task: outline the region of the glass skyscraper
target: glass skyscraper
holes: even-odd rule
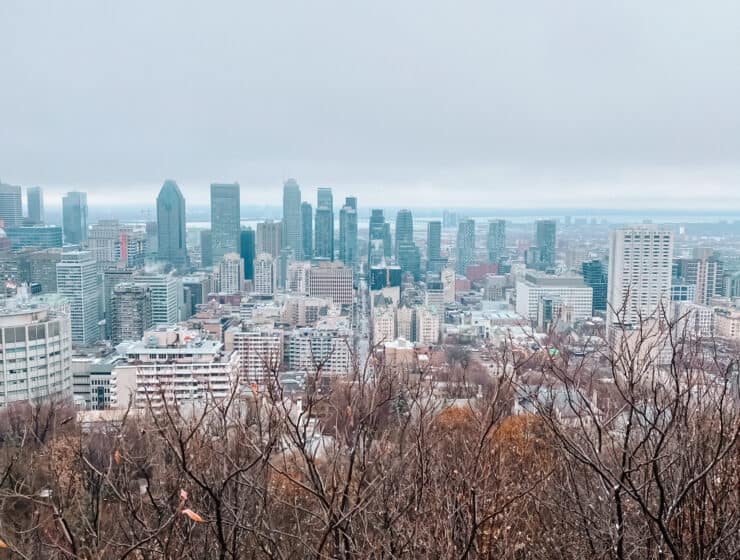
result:
[[[503,257],[505,252],[506,234],[506,225],[505,220],[500,219],[490,221],[487,240],[488,258],[491,263],[498,263]]]
[[[330,260],[334,260],[334,229],[333,198],[331,188],[319,188],[317,192],[317,206],[315,214],[314,234],[315,244],[314,250],[316,258],[327,258]]]
[[[473,263],[475,258],[475,223],[473,219],[463,219],[458,222],[457,243],[457,253],[456,272],[461,275],[465,274],[467,266]]]
[[[85,192],[72,191],[66,194],[63,198],[63,230],[65,242],[71,244],[79,244],[87,239],[87,222],[88,216],[87,197]]]
[[[22,225],[23,216],[22,215],[22,201],[21,186],[16,186],[8,185],[0,183],[0,219],[3,220],[5,228],[18,227]]]
[[[339,252],[339,259],[347,266],[352,267],[356,266],[357,252],[358,224],[357,217],[357,199],[354,197],[346,197],[345,204],[340,211]]]
[[[168,179],[163,185],[157,198],[157,250],[159,260],[169,263],[175,268],[181,271],[186,271],[188,260],[187,256],[186,233],[185,200],[176,182]]]
[[[313,209],[311,204],[307,202],[302,202],[301,207],[301,218],[302,240],[302,258],[309,261],[313,256]]]
[[[256,256],[255,247],[255,231],[251,228],[241,229],[240,236],[240,255],[244,262],[244,279],[250,280],[254,280],[254,260]]]
[[[210,185],[212,248],[212,256],[214,263],[220,261],[226,253],[239,253],[240,227],[240,187],[238,183],[228,184],[221,184],[215,183]]]
[[[542,270],[546,270],[554,268],[555,264],[556,236],[556,220],[538,220],[536,223],[535,240],[536,246],[539,252],[539,265],[536,267]]]
[[[27,201],[28,223],[31,225],[36,225],[44,223],[44,215],[43,192],[40,187],[29,187],[27,190]]]
[[[300,188],[295,179],[289,179],[284,183],[283,190],[283,219],[282,223],[283,231],[282,236],[283,248],[289,248],[293,253],[294,260],[303,260],[303,250],[301,221],[302,217],[301,210],[301,193]]]

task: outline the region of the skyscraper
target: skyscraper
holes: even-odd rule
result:
[[[332,192],[330,188],[318,188],[317,193],[317,204],[315,216],[315,256],[319,258],[327,258],[330,260],[334,260],[334,230],[333,197]]]
[[[244,262],[244,280],[252,280],[254,277],[254,260],[256,255],[255,242],[255,231],[251,228],[241,229],[240,236],[240,254]]]
[[[70,251],[63,254],[61,262],[57,263],[57,292],[69,299],[72,336],[73,342],[84,345],[94,343],[100,339],[99,320],[100,287],[98,283],[97,267],[91,251]]]
[[[303,244],[302,253],[303,259],[310,260],[313,256],[313,209],[311,204],[307,202],[302,202],[301,209],[302,246]]]
[[[463,219],[458,222],[457,243],[457,251],[456,272],[461,275],[464,275],[468,265],[473,263],[475,258],[475,223],[473,219]]]
[[[272,220],[268,220],[257,224],[256,232],[255,251],[257,255],[264,253],[270,254],[274,258],[278,258],[282,245],[282,226],[281,222],[275,222]]]
[[[499,219],[490,221],[487,240],[488,258],[490,262],[497,263],[504,257],[506,240],[506,224],[505,220]]]
[[[5,228],[15,228],[21,226],[23,221],[22,208],[22,201],[21,186],[16,186],[8,185],[0,183],[0,219],[3,220]]]
[[[356,265],[357,253],[358,224],[357,217],[357,210],[356,206],[357,202],[355,197],[346,197],[345,204],[340,211],[339,252],[339,259],[347,266],[352,268]]]
[[[254,261],[254,292],[261,295],[270,295],[275,294],[277,278],[276,261],[269,253],[262,253],[257,255]]]
[[[27,190],[27,200],[28,222],[31,225],[43,224],[44,218],[44,213],[43,192],[41,188],[37,186],[38,187],[29,187]]]
[[[537,268],[541,270],[546,270],[554,268],[555,264],[556,234],[556,220],[536,220],[535,244],[539,252],[539,262]]]
[[[372,209],[368,229],[369,244],[368,247],[368,275],[370,267],[380,265],[385,258],[385,246],[386,239],[385,235],[386,225],[382,209]]]
[[[212,243],[212,233],[210,229],[205,229],[200,231],[201,266],[201,268],[208,269],[212,268],[213,264]]]
[[[667,308],[670,299],[673,245],[672,231],[659,229],[656,225],[643,225],[614,230],[610,233],[607,312],[607,329],[619,322],[629,326],[639,324],[641,319],[659,319],[663,309]]]
[[[85,192],[72,191],[66,194],[63,198],[63,230],[65,243],[74,244],[79,244],[87,239],[87,222],[88,216],[87,197]]]
[[[127,282],[119,284],[112,289],[110,318],[111,324],[111,340],[114,345],[126,341],[138,341],[142,339],[144,332],[152,326],[152,312],[151,291],[148,286]]]
[[[427,272],[439,273],[447,265],[447,259],[441,257],[441,235],[442,223],[439,221],[430,221],[427,225]]]
[[[181,310],[183,307],[183,286],[181,277],[177,277],[171,274],[150,274],[140,274],[135,277],[135,282],[149,287],[151,291],[152,321],[152,325],[170,325],[175,323],[181,319]]]
[[[407,209],[400,209],[397,214],[395,227],[396,231],[395,244],[395,252],[396,258],[398,258],[399,250],[399,245],[406,243],[413,243],[413,219],[411,211]]]
[[[160,260],[168,263],[178,270],[185,271],[188,265],[186,238],[185,200],[176,182],[171,180],[166,180],[160,190],[157,200],[157,253]]]
[[[600,311],[606,311],[607,307],[607,302],[608,280],[604,264],[601,260],[596,259],[589,261],[582,262],[582,273],[585,283],[593,289],[593,312]]]
[[[212,257],[215,262],[219,262],[226,253],[239,253],[240,223],[240,187],[238,183],[228,184],[219,184],[215,183],[210,185],[211,205]]]
[[[295,260],[303,260],[303,254],[302,232],[301,221],[302,217],[301,208],[301,193],[300,188],[295,179],[289,179],[284,183],[283,192],[283,219],[282,224],[283,230],[282,234],[283,248],[289,248],[293,253]]]
[[[219,267],[220,292],[228,294],[238,293],[242,291],[242,285],[245,274],[244,269],[244,261],[239,254],[233,253],[228,253],[220,260]]]

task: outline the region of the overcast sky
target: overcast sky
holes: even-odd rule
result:
[[[315,186],[332,186],[336,198],[354,192],[362,205],[488,206],[494,207],[740,208],[740,3],[736,1],[625,0],[527,1],[338,0],[264,1],[52,1],[0,0],[0,177],[5,183],[44,186],[53,205],[58,192],[71,188],[87,190],[92,204],[124,202],[152,204],[164,178],[177,179],[190,203],[206,203],[210,181],[240,181],[243,203],[280,204],[282,179],[294,175],[313,201]]]

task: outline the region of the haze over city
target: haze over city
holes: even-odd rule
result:
[[[298,177],[303,185],[332,186],[339,196],[359,194],[368,205],[380,205],[391,197],[398,207],[412,205],[508,208],[540,207],[740,209],[740,118],[735,106],[740,95],[740,76],[734,71],[740,46],[740,7],[734,2],[710,2],[708,6],[680,1],[597,3],[581,0],[565,2],[374,2],[370,4],[339,2],[106,2],[73,0],[61,3],[8,0],[0,5],[3,46],[0,56],[0,179],[9,184],[42,184],[56,207],[63,191],[87,190],[91,206],[147,201],[165,178],[176,178],[191,204],[207,204],[207,185],[217,181],[240,181],[248,203],[279,205],[280,186],[287,177]]]

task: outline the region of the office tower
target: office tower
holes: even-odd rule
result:
[[[339,254],[339,258],[345,265],[353,268],[357,263],[357,244],[358,236],[357,199],[354,197],[346,197],[345,204],[340,211]]]
[[[582,263],[582,273],[585,283],[593,289],[593,312],[600,311],[606,311],[607,307],[607,300],[608,282],[605,265],[601,260],[596,259]]]
[[[313,210],[311,204],[307,202],[302,202],[301,207],[301,217],[302,239],[302,257],[306,260],[313,258]]]
[[[62,402],[72,399],[73,379],[71,362],[72,350],[71,330],[69,313],[61,306],[47,306],[32,299],[29,303],[17,302],[0,310],[0,371],[5,372],[0,379],[0,409],[13,402],[31,403],[46,399],[55,399]]]
[[[183,306],[183,296],[182,279],[171,274],[153,274],[146,273],[136,275],[134,279],[136,283],[148,286],[151,290],[152,320],[152,325],[171,325],[181,320],[181,310]]]
[[[183,289],[189,290],[190,294],[190,307],[187,311],[189,316],[195,315],[199,304],[200,305],[208,301],[208,296],[212,291],[212,274],[203,272],[197,272],[191,275],[182,277]]]
[[[141,341],[145,331],[152,326],[152,312],[151,291],[148,286],[128,282],[116,285],[112,292],[110,317],[111,327],[111,340],[114,345],[126,341]]]
[[[282,224],[283,230],[282,234],[283,248],[289,248],[293,253],[295,260],[303,260],[303,249],[301,219],[302,219],[301,206],[301,193],[300,188],[295,179],[289,179],[284,183],[283,190],[283,217]]]
[[[395,230],[396,234],[395,241],[395,255],[398,259],[399,251],[399,245],[406,243],[413,243],[413,219],[411,211],[407,209],[402,209],[397,212]]]
[[[333,218],[333,213],[329,208],[323,207],[317,207],[315,214],[315,258],[333,260],[333,245],[332,240],[329,236],[333,234],[332,222]]]
[[[16,186],[8,185],[0,183],[0,218],[4,224],[3,228],[15,228],[21,226],[23,222],[22,205],[22,201],[21,186]]]
[[[281,222],[275,222],[272,220],[268,220],[257,224],[255,240],[255,250],[257,254],[266,253],[270,255],[274,258],[278,258],[282,244],[282,226]]]
[[[374,266],[370,268],[369,275],[369,290],[374,291],[380,290],[387,288],[400,287],[402,282],[402,271],[400,267],[396,265],[391,265],[389,266]]]
[[[210,229],[205,229],[200,232],[201,263],[201,268],[205,269],[209,269],[213,267],[212,238],[212,233]]]
[[[490,220],[487,241],[488,256],[489,262],[497,263],[505,256],[506,230],[506,225],[505,220]]]
[[[109,267],[103,271],[103,292],[102,303],[104,308],[105,326],[105,337],[110,340],[112,336],[112,298],[115,287],[120,284],[132,282],[134,273],[133,270],[127,268]]]
[[[268,253],[263,252],[257,255],[254,261],[254,293],[261,295],[271,295],[275,293],[276,289],[277,276],[276,265],[276,260]]]
[[[556,236],[556,220],[536,220],[535,244],[539,252],[539,260],[537,268],[544,271],[549,270],[554,268],[555,264]]]
[[[87,196],[84,192],[73,191],[66,194],[63,198],[63,230],[65,243],[72,244],[79,244],[87,240],[87,221],[88,217]]]
[[[309,296],[328,299],[332,300],[335,305],[351,305],[353,300],[353,273],[351,268],[333,263],[325,262],[311,268],[308,280],[309,281],[308,292]]]
[[[244,280],[252,280],[254,277],[254,266],[253,262],[256,256],[255,239],[255,231],[250,227],[249,227],[240,231],[240,254],[244,263]]]
[[[168,263],[178,270],[185,271],[188,267],[186,231],[185,200],[176,182],[168,179],[163,185],[157,198],[157,253],[160,260]]]
[[[420,306],[415,309],[415,341],[422,345],[435,345],[439,342],[441,327],[440,315],[437,310],[426,306]]]
[[[420,251],[414,242],[404,242],[397,245],[397,262],[403,272],[411,273],[415,281],[419,281],[421,274],[421,262]]]
[[[242,291],[242,285],[244,277],[244,262],[240,255],[235,253],[227,253],[222,259],[219,264],[220,292],[228,294],[238,293]]]
[[[33,226],[22,226],[11,228],[5,228],[5,232],[10,240],[12,249],[20,249],[26,247],[31,247],[43,249],[50,248],[61,248],[63,244],[63,235],[62,228],[58,226],[35,225]]]
[[[593,291],[580,276],[559,276],[551,275],[540,272],[528,272],[523,280],[516,281],[516,312],[526,319],[532,321],[537,320],[539,306],[543,298],[547,297],[559,300],[559,306],[567,306],[570,310],[573,319],[585,319],[591,317],[593,304]]]
[[[634,327],[643,319],[662,319],[663,312],[667,312],[670,297],[673,244],[672,232],[660,229],[654,225],[642,225],[614,230],[610,233],[608,281],[607,316],[607,328],[619,323]]]
[[[443,228],[452,228],[458,226],[458,216],[456,212],[447,210],[443,210]]]
[[[441,258],[441,221],[430,221],[427,225],[427,258],[428,262],[437,261]]]
[[[62,254],[62,259],[57,265],[57,292],[68,299],[70,307],[72,342],[84,345],[96,343],[101,337],[98,323],[100,314],[100,287],[98,282],[97,267],[91,251],[71,251]]]
[[[392,254],[392,248],[391,225],[388,221],[383,224],[383,241],[384,255],[385,259],[390,261]]]
[[[473,219],[463,219],[458,222],[457,243],[457,253],[456,270],[457,274],[464,275],[467,266],[473,263],[475,258],[475,223]]]
[[[318,188],[317,193],[317,204],[315,218],[314,252],[316,257],[334,260],[334,229],[333,196],[330,188]]]
[[[44,213],[43,192],[41,188],[37,186],[38,187],[29,187],[27,190],[27,201],[28,223],[30,225],[36,225],[44,223]]]
[[[226,253],[239,253],[240,221],[240,187],[238,183],[231,184],[210,184],[211,202],[212,259],[217,263]]]
[[[92,253],[95,260],[100,264],[117,262],[117,247],[119,243],[119,234],[127,228],[122,227],[118,220],[112,219],[108,220],[101,220],[91,226],[88,235],[88,240],[87,247]]]
[[[35,251],[27,255],[29,276],[27,280],[29,284],[34,283],[40,284],[42,293],[51,293],[56,292],[57,287],[56,272],[56,264],[61,261],[62,255],[62,250],[58,248],[52,248]]]
[[[682,258],[675,261],[678,275],[677,279],[688,285],[695,285],[695,303],[702,305],[708,305],[712,298],[724,295],[724,263],[710,252],[690,259]]]
[[[385,259],[385,244],[386,240],[385,233],[385,221],[382,209],[372,209],[368,227],[368,236],[369,240],[368,247],[368,274],[370,267],[380,265]]]

